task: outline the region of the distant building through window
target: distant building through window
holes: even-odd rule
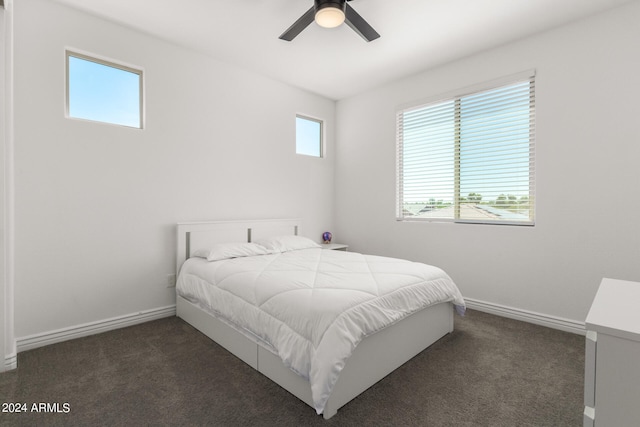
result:
[[[323,122],[320,120],[298,115],[296,117],[296,153],[298,154],[316,157],[322,157],[323,155],[322,145],[323,135]]]
[[[143,128],[142,116],[142,71],[122,65],[76,53],[67,50],[66,58],[67,74],[67,113],[68,117],[137,128]]]

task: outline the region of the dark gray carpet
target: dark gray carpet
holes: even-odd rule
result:
[[[0,413],[0,425],[120,426],[147,425],[286,426],[580,426],[582,421],[584,356],[584,337],[470,310],[465,318],[456,317],[456,330],[391,374],[341,409],[331,420],[325,421],[309,407],[233,356],[180,319],[173,317],[24,352],[18,355],[18,369],[0,374],[0,403],[27,403],[30,412],[33,403],[59,403],[60,412],[69,404],[69,413]]]

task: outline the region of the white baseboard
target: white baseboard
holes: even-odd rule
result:
[[[582,335],[586,335],[586,330],[585,323],[569,319],[562,318],[515,308],[487,302],[464,297],[468,308],[471,309],[509,318],[539,325],[551,328]]]
[[[176,315],[176,305],[158,308],[95,322],[17,338],[16,345],[18,353],[24,351],[56,343],[113,330]],[[496,315],[582,335],[586,334],[585,323],[548,315],[519,309],[469,298],[464,298],[468,308]],[[5,356],[4,365],[5,370],[15,369],[17,365],[17,358],[16,354]]]
[[[113,330],[138,324],[166,317],[175,316],[176,312],[176,305],[147,310],[136,313],[99,321],[32,335],[24,337],[17,337],[16,342],[17,352],[20,352],[56,343]]]
[[[18,354],[14,353],[5,356],[3,369],[0,369],[0,372],[12,370],[17,368],[17,355]]]

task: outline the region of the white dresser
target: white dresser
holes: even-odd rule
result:
[[[610,427],[640,426],[640,283],[604,278],[600,285],[586,320],[585,397],[584,426]]]

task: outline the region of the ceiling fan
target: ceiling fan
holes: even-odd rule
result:
[[[291,41],[310,24],[315,20],[320,26],[327,28],[332,28],[340,25],[344,22],[365,40],[369,42],[380,37],[380,36],[347,2],[352,0],[314,0],[314,5],[278,38],[287,41]]]

